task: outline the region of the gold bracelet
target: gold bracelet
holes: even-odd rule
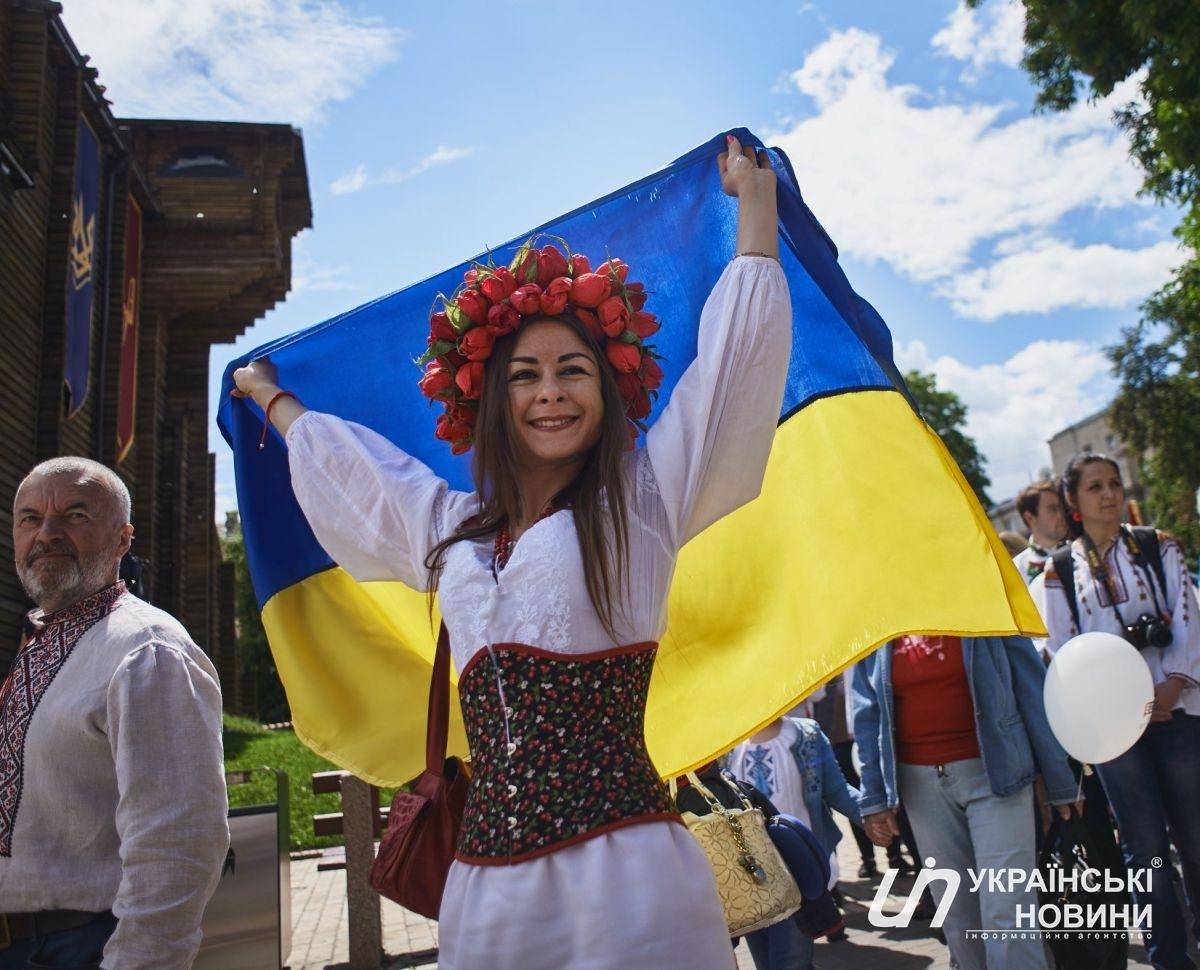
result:
[[[778,256],[762,252],[752,251],[748,251],[735,254],[737,257],[748,256],[752,256],[773,259],[780,261]]]

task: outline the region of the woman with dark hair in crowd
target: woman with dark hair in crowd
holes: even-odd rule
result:
[[[1045,612],[1050,654],[1079,633],[1101,631],[1124,637],[1140,650],[1155,683],[1154,710],[1147,731],[1126,754],[1096,767],[1116,819],[1127,867],[1146,877],[1134,883],[1135,902],[1153,910],[1147,949],[1154,967],[1166,970],[1196,966],[1187,955],[1187,926],[1175,898],[1170,870],[1155,868],[1168,858],[1172,841],[1179,853],[1185,890],[1194,921],[1193,933],[1200,929],[1200,620],[1197,599],[1179,542],[1164,533],[1125,526],[1125,492],[1118,464],[1106,456],[1088,453],[1076,456],[1068,465],[1061,485],[1073,542],[1047,564]]]

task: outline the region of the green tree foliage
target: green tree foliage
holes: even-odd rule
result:
[[[255,718],[264,723],[275,723],[291,720],[290,709],[275,667],[251,583],[242,536],[238,534],[222,540],[224,558],[235,565],[235,621],[243,681],[247,686]]]
[[[1184,210],[1176,231],[1185,259],[1173,278],[1143,305],[1141,321],[1125,330],[1119,343],[1107,350],[1120,384],[1112,415],[1116,429],[1135,450],[1152,456],[1144,465],[1149,510],[1159,526],[1178,535],[1194,554],[1200,549],[1200,523],[1197,519],[1196,490],[1200,483],[1200,268],[1200,4],[1193,0],[1023,0],[1026,14],[1024,66],[1039,89],[1038,104],[1041,109],[1066,110],[1081,97],[1107,97],[1123,80],[1134,79],[1141,97],[1117,110],[1114,121],[1131,136],[1131,154],[1143,169],[1143,193]]]
[[[1026,13],[1024,66],[1039,89],[1038,106],[1061,111],[1073,106],[1083,92],[1089,97],[1106,97],[1123,81],[1136,75],[1142,100],[1119,109],[1116,120],[1131,136],[1133,155],[1144,170],[1146,191],[1158,198],[1192,206],[1200,183],[1200,7],[1193,0],[1023,0]]]
[[[1200,519],[1197,514],[1197,490],[1200,486],[1200,307],[1200,260],[1193,259],[1173,280],[1143,305],[1144,319],[1124,331],[1121,341],[1108,350],[1121,385],[1113,407],[1113,423],[1125,439],[1149,457],[1142,462],[1142,479],[1146,491],[1148,512],[1155,525],[1179,537],[1192,557],[1200,550]]]
[[[923,419],[941,438],[981,503],[986,508],[992,504],[986,490],[991,483],[983,468],[983,459],[974,441],[963,429],[967,416],[967,407],[955,393],[938,389],[935,377],[914,370],[904,374],[904,379]]]

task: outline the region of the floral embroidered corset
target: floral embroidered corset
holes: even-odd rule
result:
[[[644,710],[657,645],[649,642],[591,654],[566,655],[515,644],[494,645],[476,654],[460,675],[459,690],[474,769],[456,855],[460,861],[476,864],[509,864],[536,857],[624,825],[656,818],[678,820],[666,789],[647,753],[643,735]]]

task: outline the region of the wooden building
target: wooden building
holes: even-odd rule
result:
[[[291,280],[291,241],[312,222],[302,136],[289,125],[118,119],[113,114],[88,58],[80,54],[63,26],[59,4],[38,0],[0,1],[0,559],[0,671],[7,668],[27,603],[11,565],[11,502],[17,483],[34,463],[59,454],[91,456],[117,469],[132,491],[135,545],[147,599],[176,615],[218,662],[229,698],[236,705],[236,648],[230,611],[232,571],[222,565],[214,516],[214,457],[208,450],[209,346],[233,340],[287,293]]]

